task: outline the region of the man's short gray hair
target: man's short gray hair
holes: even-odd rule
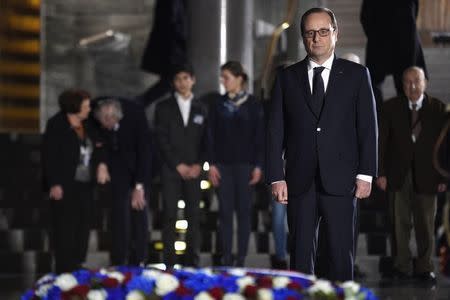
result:
[[[123,118],[123,114],[122,107],[120,101],[114,98],[106,98],[98,101],[94,113],[97,120],[100,120],[102,116],[106,114],[110,117],[114,117],[115,119],[120,120]],[[103,109],[101,109],[105,107],[110,107],[113,108],[109,111]]]

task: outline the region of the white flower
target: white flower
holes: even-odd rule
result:
[[[77,279],[71,274],[67,273],[66,273],[59,275],[56,279],[54,285],[60,288],[62,292],[70,290],[78,285]]]
[[[54,280],[55,279],[55,275],[51,274],[47,274],[45,275],[38,280],[36,284],[37,284],[37,286],[48,283]]]
[[[170,274],[166,273],[161,273],[156,280],[155,284],[156,288],[155,289],[155,293],[159,296],[163,296],[177,289],[179,285],[179,283],[178,279],[174,276]]]
[[[351,281],[347,281],[340,285],[344,289],[345,299],[353,297],[358,293],[360,289],[360,285],[358,283]]]
[[[141,292],[137,290],[133,290],[127,294],[126,299],[127,300],[145,300],[145,297],[142,292]]]
[[[257,291],[257,299],[260,300],[273,300],[273,294],[271,290],[266,288],[262,288]]]
[[[199,272],[209,276],[214,276],[214,274],[211,268],[203,268],[199,270]]]
[[[233,276],[241,277],[246,275],[246,270],[241,268],[232,268],[227,271],[228,273],[229,274]]]
[[[141,275],[147,278],[155,280],[162,274],[162,272],[158,270],[151,269],[149,270],[144,270]]]
[[[87,295],[87,300],[105,300],[107,297],[107,292],[103,289],[97,289],[93,290],[90,290]]]
[[[226,293],[222,299],[223,300],[245,300],[245,299],[241,294],[235,293],[227,293],[227,295]]]
[[[122,273],[115,271],[107,273],[107,276],[111,278],[115,279],[120,283],[122,283],[125,278],[125,277]]]
[[[280,276],[273,278],[273,288],[278,289],[284,288],[292,281],[287,277],[283,276]]]
[[[44,298],[46,296],[47,296],[48,291],[52,288],[52,284],[42,284],[42,285],[38,287],[35,293],[37,297]]]
[[[311,296],[312,295],[316,293],[323,293],[327,295],[334,294],[335,292],[334,288],[333,287],[329,281],[323,280],[316,280],[310,288],[309,286],[308,292]]]
[[[214,300],[214,299],[208,292],[202,291],[204,292],[201,292],[194,297],[194,300]]]
[[[198,271],[194,268],[190,267],[183,267],[182,270],[186,272],[192,273],[196,273]]]
[[[245,276],[236,280],[236,284],[238,285],[240,291],[242,291],[246,286],[250,285],[254,285],[255,283],[255,279],[249,276]]]
[[[108,273],[107,269],[103,268],[101,268],[99,272],[101,275],[107,275]]]

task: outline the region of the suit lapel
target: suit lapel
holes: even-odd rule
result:
[[[306,58],[300,62],[295,69],[295,73],[297,74],[298,79],[300,83],[301,90],[302,92],[307,105],[312,114],[318,119],[319,117],[314,111],[313,107],[312,106],[312,93],[309,82],[308,75],[308,71],[307,69],[308,59]]]
[[[172,108],[174,112],[174,116],[177,121],[178,125],[182,127],[184,127],[184,123],[181,111],[177,101],[175,97],[172,97]]]
[[[340,60],[335,57],[333,61],[332,67],[330,73],[328,83],[325,94],[324,99],[323,108],[322,106],[321,115],[327,104],[329,101],[330,103],[330,99],[333,95],[337,95],[339,94],[336,90],[340,85],[340,80],[342,76],[344,73],[344,71],[340,62]]]

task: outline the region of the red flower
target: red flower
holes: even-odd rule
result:
[[[287,286],[288,289],[295,290],[302,290],[302,286],[297,282],[290,282]]]
[[[267,276],[263,276],[265,277],[260,277],[257,281],[257,283],[258,287],[263,288],[272,288],[272,278],[271,278]]]
[[[114,288],[119,286],[119,282],[118,280],[114,278],[108,278],[110,277],[106,278],[102,281],[102,285],[106,288]]]
[[[123,283],[124,285],[128,283],[132,278],[132,276],[131,272],[127,272],[125,273],[124,274],[124,278]]]
[[[246,298],[256,298],[256,296],[258,288],[256,286],[252,285],[247,285],[244,290],[244,294]]]
[[[175,291],[175,294],[181,296],[186,296],[191,294],[191,290],[185,287],[183,283],[181,283]]]
[[[85,285],[78,285],[73,288],[67,291],[63,292],[61,296],[63,300],[64,299],[70,299],[76,296],[79,296],[76,298],[85,299],[90,289],[89,286]]]
[[[215,299],[217,300],[221,300],[223,298],[224,292],[222,288],[218,287],[214,287],[208,291],[211,296]]]

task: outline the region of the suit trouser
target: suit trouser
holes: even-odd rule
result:
[[[432,257],[434,249],[434,226],[436,211],[436,194],[420,194],[415,191],[411,172],[409,172],[401,189],[394,192],[390,192],[391,201],[394,201],[394,220],[396,248],[396,255],[394,259],[394,265],[397,270],[407,274],[412,273],[412,256],[409,246],[411,230],[414,227],[418,255],[415,268],[416,273],[423,273],[433,271]]]
[[[90,183],[75,182],[70,188],[65,188],[63,199],[57,201],[51,200],[52,213],[53,217],[52,232],[55,261],[55,268],[57,273],[70,272],[80,267],[86,258],[89,235],[91,210],[92,209],[93,189]]]
[[[112,238],[111,261],[113,265],[138,264],[146,261],[148,250],[148,225],[147,206],[141,211],[132,209],[131,204],[131,187],[125,182],[115,182],[113,178],[111,183],[112,195],[111,219],[110,221]]]
[[[328,258],[329,255],[327,251],[328,251],[326,226],[323,221],[320,224],[320,229],[318,237],[318,247],[316,255],[315,268],[315,272],[316,276],[320,277],[324,277],[329,272]],[[354,246],[354,260],[356,260],[358,239],[359,235],[359,226],[360,204],[360,200],[356,201],[355,218]]]
[[[183,180],[177,172],[169,170],[167,167],[163,167],[161,174],[164,218],[163,238],[164,248],[164,263],[172,267],[176,262],[176,257],[174,247],[175,238],[176,234],[175,229],[175,225],[177,220],[178,204],[178,200],[183,199],[185,202],[184,216],[188,223],[186,239],[187,246],[186,253],[186,265],[194,266],[198,265],[200,244],[199,240],[200,224],[199,226],[200,210],[199,205],[201,197],[200,178],[189,180]]]
[[[354,232],[356,199],[353,195],[343,196],[336,196],[325,193],[321,187],[320,180],[315,180],[307,192],[298,196],[288,195],[288,223],[290,234],[292,238],[290,250],[290,265],[291,269],[308,274],[315,274],[315,265],[318,227],[320,220],[326,231],[326,241],[328,257],[320,258],[327,261],[328,266],[327,270],[329,274],[323,274],[327,279],[332,280],[344,281],[353,279],[354,247]]]
[[[249,185],[252,168],[251,164],[220,164],[218,166],[221,176],[219,188],[217,190],[217,194],[219,201],[219,228],[221,241],[223,265],[231,265],[232,261],[233,220],[233,216],[235,209],[237,211],[238,235],[238,255],[237,253],[238,264],[243,264],[247,253],[251,227],[251,208],[254,190],[253,186]]]

